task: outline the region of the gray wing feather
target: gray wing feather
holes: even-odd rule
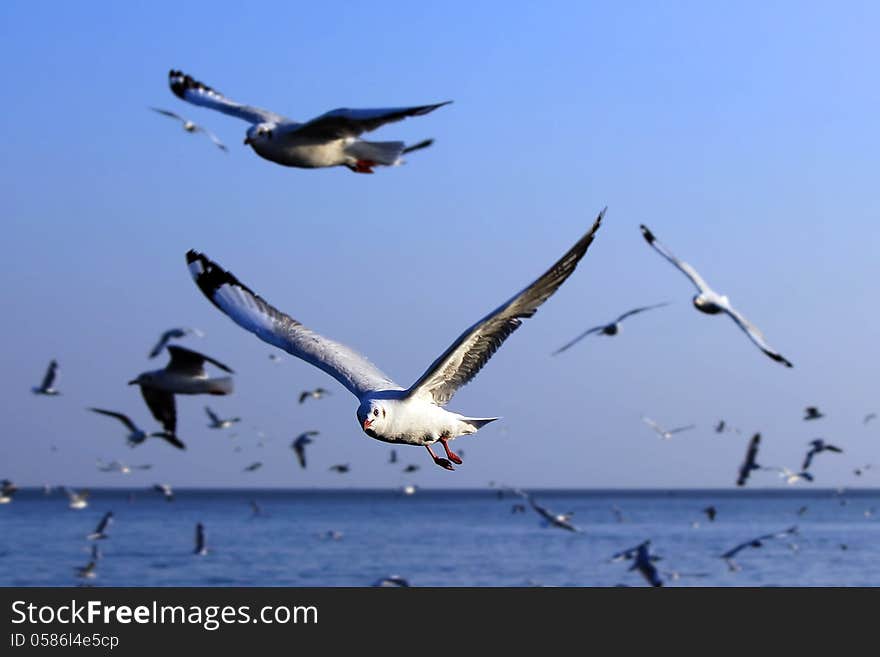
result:
[[[602,326],[593,327],[582,333],[569,342],[552,353],[552,355],[557,355],[567,350],[576,344],[588,335],[596,333],[602,330],[605,325],[600,325]]]
[[[283,123],[289,121],[285,117],[266,110],[234,102],[210,87],[196,80],[181,71],[171,70],[169,74],[169,85],[173,93],[179,98],[192,104],[209,108],[254,124],[266,122]]]
[[[615,322],[618,323],[631,316],[645,311],[662,307],[669,305],[668,301],[662,303],[656,304],[644,307],[635,308],[619,316]]]
[[[650,230],[645,226],[641,224],[640,228],[644,238],[653,248],[689,278],[700,293],[712,290],[694,268],[687,263],[679,259],[675,256],[663,245],[658,241]]]
[[[329,140],[350,137],[356,137],[362,134],[376,129],[388,123],[399,121],[408,117],[423,115],[451,102],[445,102],[427,105],[396,108],[370,109],[354,109],[342,108],[333,110],[295,127],[289,134],[295,133],[297,137],[310,137]]]
[[[91,411],[118,419],[121,422],[132,432],[137,431],[138,429],[131,419],[127,416],[121,413],[97,408],[89,408]]]
[[[741,314],[735,309],[728,305],[724,310],[748,336],[752,342],[768,356],[772,359],[777,361],[788,367],[793,367],[792,363],[785,358],[767,344],[763,335],[759,329],[753,325]]]
[[[593,240],[605,213],[604,209],[599,214],[592,227],[570,250],[543,275],[526,288],[490,314],[468,329],[449,347],[407,391],[408,398],[417,395],[429,398],[439,405],[445,405],[459,388],[470,382],[509,336],[522,324],[522,319],[532,317],[539,307],[558,289],[573,272]]]

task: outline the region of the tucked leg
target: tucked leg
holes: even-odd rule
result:
[[[462,459],[458,455],[451,451],[448,445],[448,439],[444,438],[440,438],[440,442],[449,460],[456,464],[462,464]]]
[[[444,458],[438,457],[434,454],[429,445],[425,445],[435,464],[448,470],[454,470],[453,466],[449,460]]]

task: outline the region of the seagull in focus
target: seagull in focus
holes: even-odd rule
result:
[[[648,583],[654,587],[662,587],[663,583],[654,564],[657,561],[661,560],[661,557],[650,554],[650,540],[646,540],[637,546],[620,552],[614,555],[611,559],[612,562],[624,560],[631,560],[632,564],[629,570],[638,570]]]
[[[162,424],[166,432],[173,436],[176,432],[177,417],[174,394],[182,394],[192,395],[199,394],[226,395],[233,392],[233,381],[231,377],[209,378],[205,370],[205,363],[209,363],[228,373],[234,373],[229,367],[212,358],[176,345],[171,345],[166,348],[171,358],[164,369],[141,373],[136,379],[129,381],[129,385],[139,385],[144,399],[153,416]],[[180,449],[185,448],[181,441],[173,441],[166,439]]]
[[[669,430],[667,430],[662,427],[653,420],[644,416],[641,418],[644,423],[650,427],[664,440],[669,440],[674,434],[696,428],[693,424],[676,428]]]
[[[19,488],[9,479],[4,479],[0,484],[0,504],[7,504],[12,502],[14,495]]]
[[[183,338],[190,334],[200,338],[204,337],[204,332],[195,328],[181,327],[183,328],[173,328],[166,331],[160,336],[159,340],[149,353],[149,358],[155,358],[162,352],[170,340]]]
[[[127,415],[113,411],[96,408],[89,408],[90,411],[117,419],[130,431],[125,442],[131,447],[135,447],[141,444],[151,437],[157,437],[167,441],[171,444],[182,449],[184,445],[173,434],[166,431],[158,432],[148,433],[139,428]]]
[[[768,356],[772,359],[788,367],[792,367],[791,363],[767,344],[762,333],[731,305],[727,296],[716,294],[701,277],[692,266],[674,256],[667,248],[657,241],[652,232],[645,226],[641,224],[640,228],[644,238],[653,248],[678,269],[685,274],[697,289],[698,293],[693,299],[693,304],[698,311],[711,315],[725,313],[746,333],[752,342]]]
[[[207,555],[208,551],[206,544],[204,525],[199,521],[196,526],[194,555],[201,556]]]
[[[301,467],[305,470],[306,466],[305,447],[314,442],[310,437],[319,435],[319,431],[311,430],[302,433],[293,440],[291,447],[294,451]]]
[[[826,442],[822,439],[814,439],[809,443],[811,447],[806,455],[802,465],[802,470],[806,471],[809,467],[814,456],[823,452],[843,453],[842,449]]]
[[[70,509],[79,510],[87,508],[88,504],[87,498],[89,497],[89,490],[75,491],[65,487],[63,489],[68,498]]]
[[[757,463],[756,459],[761,439],[761,434],[757,433],[751,438],[745,458],[739,469],[739,474],[736,482],[737,486],[744,486],[753,470],[761,469],[761,466]]]
[[[210,424],[208,426],[213,429],[225,429],[242,420],[238,417],[222,419],[207,406],[205,406],[205,410],[210,420]]]
[[[99,540],[107,538],[106,531],[113,520],[113,512],[107,512],[102,518],[94,531],[86,537],[89,540]]]
[[[160,483],[156,483],[152,488],[152,490],[162,494],[167,502],[172,502],[174,499],[174,493],[172,487],[168,484]]]
[[[253,472],[261,468],[263,464],[262,462],[254,462],[243,469],[243,472]]]
[[[782,538],[797,534],[797,526],[793,526],[785,530],[776,533],[766,534],[742,543],[721,555],[721,558],[725,560],[730,570],[735,571],[742,569],[733,559],[739,552],[747,548],[759,548],[763,546],[765,541],[773,539]]]
[[[203,255],[192,250],[187,253],[187,262],[195,282],[208,299],[235,322],[264,340],[320,368],[335,378],[359,399],[358,420],[367,435],[384,442],[424,446],[435,464],[449,470],[462,459],[449,448],[448,442],[459,436],[471,434],[496,418],[473,418],[446,411],[443,407],[459,389],[473,379],[506,339],[552,295],[572,273],[592,242],[604,215],[603,209],[589,231],[541,277],[465,331],[429,368],[413,385],[406,389],[398,385],[357,352],[310,330],[297,321],[274,308],[233,276]],[[447,458],[437,457],[430,448],[437,441],[442,445]],[[385,301],[384,297],[375,299],[378,314]]]
[[[320,387],[313,390],[309,390],[301,392],[299,398],[299,402],[300,404],[304,403],[307,399],[312,399],[319,400],[325,396],[332,394],[325,389]]]
[[[620,324],[625,318],[650,310],[670,305],[666,302],[647,306],[636,308],[628,311],[618,317],[611,323],[594,327],[587,330],[576,337],[571,341],[555,351],[552,355],[558,355],[573,346],[585,337],[592,334],[611,336],[617,335],[621,331]]]
[[[342,474],[349,472],[350,468],[349,464],[338,464],[331,466],[328,469],[336,472]]]
[[[805,415],[803,419],[806,421],[819,419],[825,416],[817,407],[813,406],[805,407]]]
[[[208,137],[218,148],[224,152],[228,151],[227,147],[220,141],[218,137],[204,127],[198,125],[190,120],[184,118],[171,111],[159,108],[151,107],[152,110],[160,114],[181,122],[184,130],[189,133],[201,133]]]
[[[373,166],[395,166],[402,163],[401,157],[405,152],[428,147],[430,139],[408,148],[402,141],[372,142],[360,139],[361,135],[389,123],[427,114],[452,102],[448,101],[425,105],[377,109],[335,109],[305,122],[298,122],[269,111],[237,103],[181,71],[171,70],[169,74],[169,85],[173,93],[180,99],[193,104],[209,108],[246,121],[250,124],[244,141],[260,157],[284,166],[306,168],[344,166],[357,173],[373,173]]]
[[[392,575],[380,579],[373,583],[371,587],[411,587],[409,581],[402,577],[397,575]]]
[[[54,387],[58,372],[58,365],[57,361],[53,359],[50,362],[40,385],[32,388],[32,392],[39,395],[54,396],[60,395],[60,391]]]

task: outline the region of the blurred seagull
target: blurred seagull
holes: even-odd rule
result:
[[[244,143],[250,146],[260,157],[285,166],[305,168],[344,166],[357,173],[372,173],[375,166],[394,166],[401,163],[401,155],[408,150],[404,142],[369,142],[358,138],[364,133],[403,119],[427,114],[452,101],[426,105],[378,109],[336,109],[303,123],[297,122],[272,112],[231,101],[215,90],[180,71],[170,70],[168,82],[173,93],[182,100],[218,111],[250,123]],[[409,147],[410,152],[431,145],[427,141]]]
[[[842,453],[843,449],[827,443],[822,439],[815,439],[810,442],[811,448],[807,453],[803,462],[802,470],[806,471],[809,467],[814,456],[820,453],[828,451],[829,452]]]
[[[161,483],[160,484],[156,483],[151,489],[162,494],[167,502],[172,502],[174,499],[174,493],[172,487],[168,484]]]
[[[136,379],[129,381],[129,385],[139,385],[145,402],[155,418],[161,423],[168,434],[175,435],[176,421],[175,394],[200,394],[223,395],[233,393],[233,381],[231,377],[209,378],[204,368],[206,362],[214,365],[225,372],[234,373],[229,367],[207,356],[176,345],[171,345],[167,347],[171,359],[164,369],[141,373]],[[178,439],[177,444],[165,437],[177,447],[183,449],[184,445]]]
[[[774,471],[778,472],[779,476],[785,480],[787,485],[791,485],[803,480],[811,482],[815,479],[812,474],[806,471],[796,472],[784,467],[778,467],[768,466],[761,469]]]
[[[670,304],[667,302],[657,304],[633,309],[621,315],[611,323],[594,327],[587,330],[576,337],[571,341],[555,351],[552,355],[556,355],[565,351],[576,344],[585,337],[592,334],[597,334],[609,336],[617,335],[621,331],[620,324],[624,319],[636,314],[653,309],[663,307]]]
[[[874,467],[873,464],[866,464],[858,468],[854,469],[853,471],[854,475],[859,476],[860,476],[865,472],[870,469]]]
[[[756,459],[761,439],[761,434],[757,433],[751,438],[745,458],[739,469],[739,474],[736,482],[737,486],[744,486],[753,470],[761,469],[761,466],[757,463]]]
[[[158,437],[163,439],[175,446],[182,449],[183,445],[172,433],[164,432],[158,432],[148,433],[137,427],[129,417],[121,413],[103,409],[95,408],[89,408],[90,411],[107,416],[112,417],[120,421],[130,432],[126,439],[129,446],[134,447],[140,445],[150,437]]]
[[[695,428],[695,425],[689,425],[676,428],[670,430],[666,430],[653,420],[644,416],[641,418],[644,423],[650,427],[664,440],[669,440],[674,434]]]
[[[657,241],[652,232],[645,226],[641,224],[640,228],[645,240],[659,253],[689,278],[699,292],[693,299],[693,304],[698,311],[708,314],[726,313],[748,336],[753,343],[772,359],[788,367],[792,367],[791,363],[767,344],[761,332],[741,314],[731,306],[727,296],[720,295],[710,288],[693,267],[675,257],[667,248]]]
[[[396,450],[392,449],[390,452],[388,464],[394,464],[398,462],[397,454]]]
[[[611,558],[612,562],[624,560],[631,560],[632,564],[629,570],[638,570],[648,583],[654,587],[662,587],[663,583],[653,562],[661,560],[661,557],[650,554],[650,540],[646,540],[637,546],[620,552],[616,554]]]
[[[715,427],[716,434],[717,433],[722,433],[724,432],[726,428],[726,424],[724,420],[722,418]]]
[[[252,517],[266,517],[266,515],[262,509],[259,505],[254,499],[249,502],[252,512]]]
[[[589,231],[541,277],[464,332],[409,389],[403,389],[357,352],[308,329],[297,321],[274,308],[227,272],[203,255],[191,250],[187,254],[187,262],[195,282],[209,300],[238,324],[263,339],[316,366],[334,377],[359,399],[357,418],[366,434],[384,442],[425,446],[435,464],[450,470],[462,459],[448,447],[448,442],[458,436],[475,433],[482,426],[497,419],[466,417],[443,409],[459,388],[471,381],[507,338],[553,294],[572,273],[592,242],[604,215],[603,209]],[[437,441],[443,446],[447,458],[437,457],[430,448]]]
[[[263,464],[261,463],[263,462],[254,462],[243,469],[243,472],[253,472],[261,468]]]
[[[77,574],[77,577],[84,579],[91,579],[95,578],[97,574],[96,571],[97,561],[93,558],[86,566],[82,567],[76,567],[75,570]]]
[[[396,575],[392,575],[379,579],[372,584],[373,587],[411,587],[410,583],[403,577]]]
[[[529,494],[519,491],[517,492],[526,499],[532,508],[545,522],[545,526],[550,526],[555,527],[573,532],[580,532],[580,530],[569,521],[573,513],[569,512],[564,514],[556,514],[536,502]]]
[[[710,522],[714,522],[717,515],[717,508],[711,505],[701,510],[706,515]]]
[[[421,467],[415,464],[409,464],[403,469],[403,473],[407,474],[410,473],[418,471]]]
[[[89,490],[75,491],[65,487],[63,489],[68,498],[70,509],[79,510],[87,508],[88,504],[87,498],[89,497]]]
[[[173,339],[179,339],[191,335],[201,338],[205,335],[203,331],[193,328],[187,328],[173,328],[166,331],[161,335],[159,340],[149,353],[149,358],[154,358],[160,354],[166,346],[169,341]]]
[[[871,421],[876,419],[878,414],[873,412],[866,415],[863,420],[863,424],[867,424]]]
[[[32,392],[35,394],[51,396],[56,396],[61,394],[54,386],[57,377],[58,367],[57,361],[53,359],[50,362],[40,385],[32,388]]]
[[[130,466],[115,460],[109,463],[105,463],[99,459],[96,464],[97,469],[102,472],[118,472],[122,474],[131,474],[132,469],[141,470],[148,470],[152,468],[152,464],[146,464]]]
[[[804,421],[819,419],[825,416],[817,407],[813,406],[805,407],[805,415],[803,419]]]
[[[302,433],[293,440],[291,447],[294,451],[302,469],[306,468],[305,447],[314,442],[310,437],[319,435],[318,431],[311,430]]]
[[[108,527],[113,520],[113,512],[107,512],[102,518],[94,531],[86,537],[89,540],[97,540],[106,539],[107,537],[106,531]]]
[[[207,406],[205,406],[205,410],[210,420],[209,427],[213,429],[225,429],[241,421],[239,417],[230,418],[226,419],[222,419]]]
[[[14,495],[19,488],[9,479],[4,479],[0,484],[0,504],[7,504],[12,502]]]
[[[721,555],[721,558],[726,561],[730,570],[734,571],[741,569],[732,558],[745,548],[759,548],[763,546],[765,541],[778,538],[784,538],[797,533],[797,526],[793,526],[785,530],[776,533],[766,534],[742,543]]]
[[[323,397],[332,393],[320,387],[313,390],[304,391],[300,393],[299,399],[299,403],[301,404],[308,399],[312,399],[319,400]]]
[[[151,107],[152,110],[167,117],[177,120],[182,123],[183,129],[189,133],[201,133],[205,135],[222,151],[227,152],[227,148],[219,139],[219,138],[210,131],[200,126],[189,120],[182,117],[171,111],[159,108]]]
[[[208,553],[208,549],[206,543],[204,525],[199,521],[196,526],[194,555],[203,556]]]
[[[336,465],[330,466],[329,470],[332,470],[340,474],[343,474],[349,472],[350,468],[349,464],[338,464]]]

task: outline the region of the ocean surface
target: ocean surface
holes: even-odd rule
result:
[[[71,510],[62,491],[21,490],[11,503],[0,506],[0,585],[9,586],[368,586],[391,574],[406,578],[412,586],[645,586],[645,580],[624,561],[611,562],[612,555],[649,539],[659,573],[666,586],[880,586],[880,490],[696,491],[529,491],[537,502],[555,513],[571,513],[579,534],[546,526],[528,505],[524,513],[511,512],[523,499],[489,489],[477,491],[419,491],[409,496],[397,491],[181,490],[171,503],[152,491],[92,490],[87,509]],[[742,542],[797,525],[797,534],[744,549],[735,558],[740,570],[732,570],[719,555]],[[89,563],[91,543],[99,544],[101,555],[92,580],[79,579],[75,570]],[[115,514],[105,540],[86,540],[106,511]],[[204,523],[209,551],[205,556],[193,555],[196,522]],[[710,504],[718,509],[713,523],[701,511]],[[250,501],[259,505],[262,514],[255,517]]]

